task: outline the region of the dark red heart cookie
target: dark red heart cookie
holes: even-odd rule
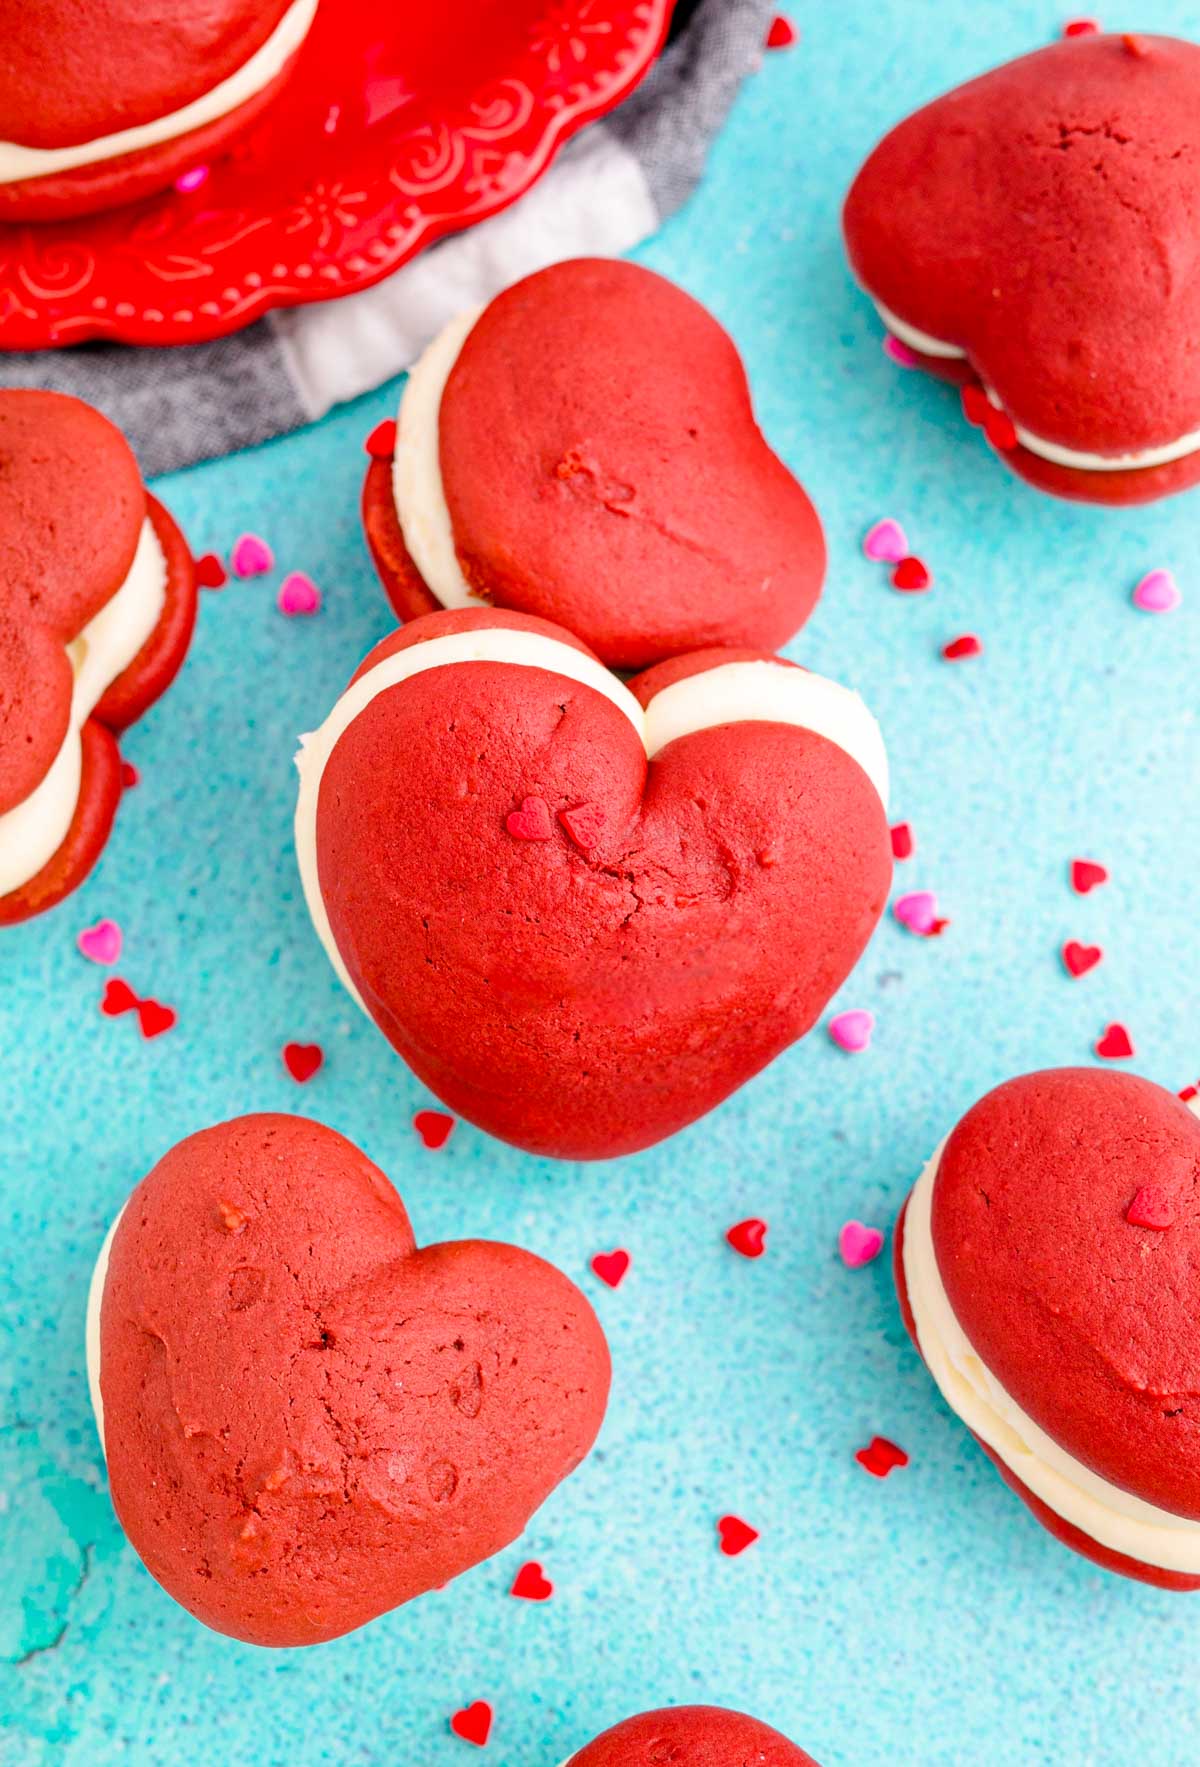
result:
[[[888,134],[866,161],[847,198],[843,223],[851,266],[900,340],[916,350],[921,366],[969,387],[972,420],[984,424],[995,450],[1027,480],[1060,496],[1117,504],[1142,502],[1186,488],[1200,478],[1200,275],[1194,250],[1196,213],[1200,210],[1200,46],[1162,37],[1091,34],[1063,40],[984,75],[916,112]]]
[[[623,686],[570,633],[522,615],[465,610],[424,617],[377,646],[323,727],[302,749],[296,844],[312,918],[338,972],[421,1080],[454,1112],[531,1151],[567,1158],[603,1158],[649,1146],[711,1109],[809,1028],[858,958],[885,904],[892,869],[882,737],[862,703],[845,689],[760,653],[708,650],[658,666]],[[584,803],[604,811],[596,844],[583,849],[562,823],[562,811]],[[546,806],[547,839],[520,838],[510,821],[534,797]]]
[[[108,837],[122,785],[115,737],[164,692],[183,662],[195,620],[196,598],[193,563],[185,541],[166,510],[145,492],[134,457],[119,432],[98,412],[74,399],[47,392],[0,389],[0,926],[22,920],[53,905],[83,881]],[[69,766],[71,744],[82,753],[80,767]]]
[[[1172,1589],[1200,1588],[1200,1437],[1193,1414],[1200,1385],[1200,1345],[1194,1323],[1200,1304],[1200,1121],[1175,1095],[1143,1079],[1103,1069],[1066,1069],[1033,1074],[998,1087],[967,1112],[909,1198],[896,1237],[896,1273],[905,1321],[946,1399],[977,1436],[1008,1482],[1054,1535],[1106,1568]]]
[[[565,1767],[649,1767],[653,1763],[676,1764],[680,1767],[782,1767],[818,1767],[813,1758],[773,1728],[749,1716],[722,1708],[703,1706],[682,1706],[641,1714],[621,1722],[598,1737],[570,1759]]]
[[[282,88],[313,15],[314,0],[220,0],[198,7],[193,0],[159,0],[150,24],[140,0],[89,0],[85,7],[68,0],[0,0],[0,135],[0,220],[54,219],[93,212],[165,188],[179,173],[217,157],[256,119]]]
[[[472,324],[449,328],[415,368],[403,396],[395,458],[373,458],[363,491],[366,534],[389,599],[401,619],[481,601],[551,620],[573,631],[612,668],[633,669],[712,644],[774,650],[792,637],[813,610],[825,571],[825,547],[819,520],[801,485],[768,446],[755,420],[744,368],[732,339],[704,308],[665,278],[621,260],[572,260],[533,274],[495,298]]]
[[[564,1275],[538,1258],[511,1246],[468,1240],[417,1249],[401,1199],[381,1172],[343,1136],[302,1118],[262,1114],[194,1134],[169,1152],[133,1192],[97,1270],[89,1312],[89,1357],[115,1509],[136,1551],[166,1591],[208,1626],[250,1642],[276,1646],[311,1644],[338,1636],[469,1569],[515,1540],[546,1496],[584,1459],[602,1422],[610,1379],[608,1348],[590,1305]]]

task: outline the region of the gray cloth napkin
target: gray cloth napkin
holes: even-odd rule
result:
[[[707,154],[744,78],[757,66],[774,9],[773,0],[686,0],[677,11],[671,42],[643,84],[610,117],[585,129],[564,150],[548,173],[514,207],[428,250],[372,289],[331,302],[277,312],[234,336],[206,344],[137,350],[112,343],[12,355],[0,361],[0,382],[72,392],[104,410],[128,436],[148,476],[169,471],[292,431],[337,404],[380,385],[406,367],[448,319],[544,264],[580,254],[616,255],[633,247],[685,201],[701,178]]]

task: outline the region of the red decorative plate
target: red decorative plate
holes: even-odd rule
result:
[[[647,71],[665,36],[673,0],[442,0],[439,5],[324,0],[292,81],[275,112],[189,194],[174,191],[107,214],[51,224],[0,227],[0,349],[26,350],[100,337],[141,344],[192,342],[232,333],[272,308],[339,296],[380,281],[430,241],[499,210],[527,190],[568,135],[618,103]]]

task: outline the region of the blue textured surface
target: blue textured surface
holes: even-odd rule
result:
[[[888,919],[838,1002],[877,1013],[874,1047],[849,1059],[820,1030],[709,1120],[641,1159],[578,1170],[532,1161],[460,1126],[444,1153],[426,1153],[408,1126],[423,1094],[337,988],[302,911],[291,852],[292,748],[389,623],[357,530],[362,437],[394,405],[394,387],[287,442],[171,480],[161,488],[200,552],[257,529],[326,592],[319,619],[287,622],[273,608],[277,576],[204,596],[196,646],[179,684],[126,743],[143,774],[99,870],[71,904],[1,941],[0,1020],[4,1251],[0,1542],[5,1764],[352,1763],[453,1767],[470,1752],[446,1731],[449,1712],[479,1696],[497,1708],[489,1759],[508,1767],[550,1767],[619,1715],[667,1701],[709,1699],[758,1711],[832,1767],[862,1764],[1194,1763],[1200,1753],[1200,1630],[1195,1602],[1103,1576],[1036,1528],[939,1401],[903,1335],[885,1261],[848,1273],[834,1247],[848,1215],[887,1225],[934,1141],[983,1088],[1026,1067],[1083,1060],[1108,1018],[1131,1026],[1139,1071],[1177,1087],[1196,1070],[1200,588],[1196,495],[1125,515],[1053,504],[1009,478],[961,423],[952,393],[884,361],[877,327],[844,271],[835,223],[842,189],[873,138],[921,98],[1056,33],[1059,7],[1011,0],[843,0],[797,10],[803,45],[770,61],[741,99],[699,199],[641,255],[708,301],[743,345],[766,430],[803,475],[826,521],[833,556],[826,600],[792,654],[861,687],[884,724],[894,764],[894,813],[913,822],[919,849],[896,882],[935,889],[953,924],[942,940],[915,941]],[[154,1586],[115,1527],[88,1407],[81,1350],[86,1279],[104,1228],[133,1182],[182,1134],[253,1107],[306,1110],[350,1134],[395,1177],[422,1237],[509,1237],[557,1260],[593,1293],[615,1350],[614,1402],[598,1450],[503,1557],[348,1639],[302,1654],[265,1654],[206,1633]],[[96,1012],[103,976],[74,950],[75,933],[104,914],[126,929],[121,975],[179,1008],[179,1028],[152,1044]],[[897,514],[937,576],[933,594],[903,598],[858,551],[867,524]],[[1130,608],[1132,583],[1160,563],[1177,570],[1186,605],[1157,620]],[[912,1465],[878,1483],[852,1457],[877,1430],[907,1447]],[[748,1264],[723,1245],[723,1229],[750,1212],[771,1222],[768,1255]],[[544,1607],[510,1601],[506,1587],[524,1557],[540,1558],[558,1587]],[[302,1092],[281,1071],[286,1039],[320,1040],[329,1064]],[[761,1542],[735,1562],[716,1552],[714,1519],[730,1509],[761,1528]],[[633,1251],[633,1272],[614,1294],[587,1274],[589,1255],[619,1243]],[[1101,968],[1072,984],[1055,957],[1066,935],[1104,944]],[[1085,900],[1070,894],[1066,866],[1076,853],[1105,860],[1113,881]],[[984,636],[984,658],[948,668],[938,645],[967,628]],[[1195,7],[1143,5],[1138,28],[1194,26]]]

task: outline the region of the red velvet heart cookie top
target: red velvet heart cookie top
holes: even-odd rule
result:
[[[150,16],[142,0],[0,0],[0,139],[43,150],[79,144],[142,124],[180,109],[230,76],[268,39],[291,0],[156,0]]]
[[[1196,218],[1200,210],[1200,46],[1164,38],[1089,35],[1066,39],[990,72],[916,112],[884,138],[858,175],[845,206],[845,234],[852,266],[869,293],[902,320],[946,344],[959,346],[1013,418],[1035,436],[1079,451],[1109,455],[1148,450],[1200,431],[1200,258],[1196,251]]]
[[[0,814],[22,801],[38,785],[58,753],[68,728],[74,674],[66,647],[121,586],[130,569],[146,515],[146,497],[136,461],[120,432],[98,412],[76,399],[48,392],[5,389],[0,390]]]
[[[582,1294],[552,1266],[514,1247],[468,1240],[417,1249],[402,1202],[381,1172],[344,1137],[302,1118],[255,1115],[204,1131],[175,1147],[136,1188],[115,1231],[99,1320],[103,1431],[113,1500],[122,1524],[148,1569],[176,1599],[211,1627],[261,1645],[301,1645],[337,1636],[451,1578],[512,1542],[550,1491],[588,1452],[603,1417],[609,1382],[609,1354],[598,1322]]]
[[[378,649],[356,679],[360,696],[375,673],[424,644],[534,637],[551,648],[529,664],[442,649],[439,664],[375,692],[336,737],[325,761],[312,816],[319,901],[352,984],[395,1048],[452,1111],[521,1146],[561,1157],[603,1157],[644,1147],[700,1116],[807,1030],[858,957],[884,905],[891,872],[890,840],[880,790],[848,750],[815,730],[720,704],[648,759],[636,704],[574,639],[545,623],[514,614],[455,611],[416,620]],[[662,665],[629,685],[654,713],[698,676],[718,696],[723,670],[749,667],[767,692],[776,673],[811,679],[770,657],[709,651]],[[614,697],[570,673],[580,665],[611,685]]]
[[[1163,1508],[1200,1520],[1200,1336],[1200,1122],[1173,1094],[1135,1076],[1089,1069],[1040,1072],[1003,1084],[968,1111],[945,1145],[934,1189],[932,1224],[938,1266],[951,1307],[974,1349],[1018,1405],[1067,1451],[1104,1478]],[[1161,1193],[1170,1203],[1174,1223],[1167,1231],[1134,1224],[1129,1207],[1143,1189]]]
[[[603,1733],[570,1760],[568,1767],[675,1767],[818,1767],[813,1758],[777,1731],[752,1717],[718,1707],[692,1706],[665,1709],[632,1717]]]
[[[552,266],[516,284],[490,303],[467,338],[445,387],[440,407],[440,465],[458,555],[468,582],[499,605],[549,619],[579,633],[612,667],[635,668],[671,654],[717,643],[773,650],[790,638],[812,611],[825,573],[825,549],[820,523],[801,485],[768,446],[755,420],[744,368],[731,338],[700,304],[665,279],[637,265],[619,260],[576,260]]]

